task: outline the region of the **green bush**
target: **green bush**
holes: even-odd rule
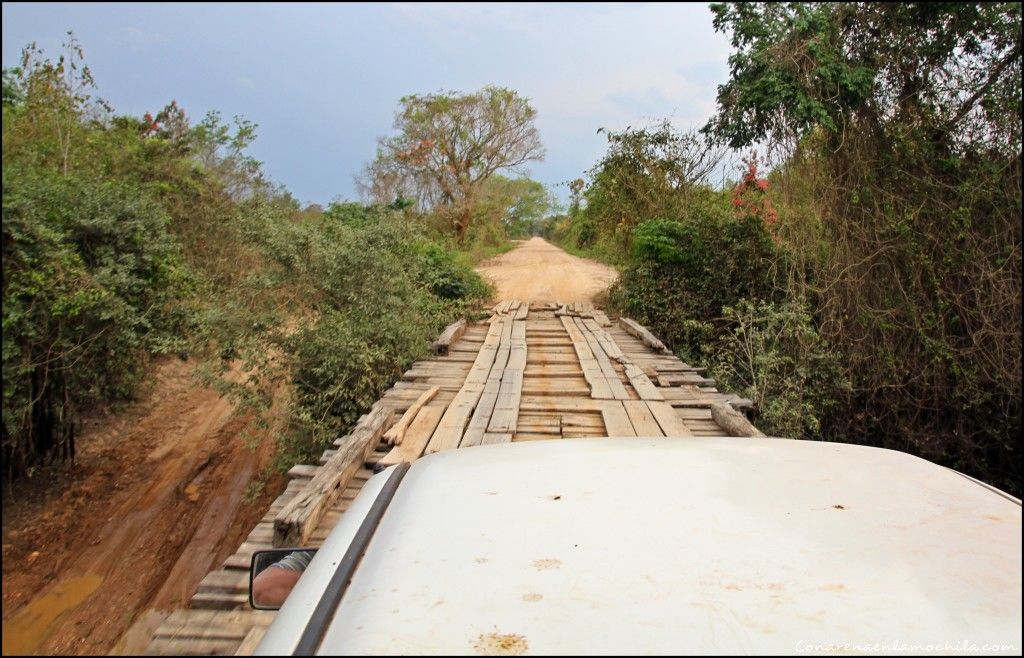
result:
[[[688,358],[695,359],[701,354],[702,346],[716,335],[723,320],[723,308],[733,305],[743,298],[770,299],[778,294],[774,279],[776,261],[780,257],[764,225],[756,217],[738,216],[727,209],[723,197],[718,206],[707,204],[698,205],[677,221],[662,219],[643,222],[634,230],[632,259],[611,291],[611,301],[618,309],[649,327],[672,347]]]
[[[292,382],[294,390],[284,461],[310,459],[346,431],[428,346],[443,327],[482,301],[489,289],[455,251],[428,239],[399,212],[387,207],[334,204],[320,217],[295,222],[286,206],[257,201],[247,208],[245,234],[266,260],[266,266],[208,317],[212,339],[229,358],[240,357],[248,370],[258,375],[224,389],[232,389],[240,400],[265,409],[270,402],[261,382],[276,378]],[[232,362],[222,361],[220,372],[232,367]]]
[[[662,265],[680,265],[692,275],[696,274],[695,269],[701,265],[699,258],[705,251],[701,239],[701,235],[693,225],[670,220],[659,219],[642,223],[634,230],[633,249],[634,257],[640,261],[646,261]]]
[[[751,399],[755,406],[755,424],[769,435],[789,438],[838,440],[843,437],[824,436],[822,423],[850,388],[839,356],[819,334],[806,305],[795,302],[776,303],[743,299],[734,306],[723,309],[723,319],[728,329],[703,347],[705,361],[722,389],[736,392]]]
[[[130,396],[141,374],[143,358],[148,354],[181,350],[179,331],[185,316],[175,301],[187,291],[187,281],[174,243],[167,230],[168,217],[157,203],[136,187],[115,183],[98,183],[69,176],[3,168],[3,451],[9,474],[21,472],[44,459],[58,455],[72,455],[75,428],[85,408]]]
[[[476,298],[486,298],[489,292],[485,283],[472,269],[469,265],[460,259],[458,252],[438,242],[424,242],[420,250],[423,261],[423,275],[432,294],[442,299],[451,300],[458,300]]]

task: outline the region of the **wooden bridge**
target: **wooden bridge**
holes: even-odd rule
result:
[[[750,402],[718,391],[713,380],[676,358],[647,330],[626,317],[613,321],[589,303],[533,304],[512,300],[498,303],[487,321],[471,323],[460,321],[448,327],[434,344],[435,357],[416,362],[358,423],[355,429],[323,454],[318,465],[298,465],[291,469],[289,485],[235,553],[202,581],[188,608],[172,612],[157,630],[146,653],[180,655],[249,655],[276,613],[250,610],[247,602],[248,572],[252,552],[277,546],[320,545],[376,468],[416,459],[426,453],[493,443],[612,436],[675,437],[764,436],[740,413]]]

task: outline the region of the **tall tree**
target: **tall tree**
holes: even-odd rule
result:
[[[394,123],[396,135],[379,139],[376,159],[367,165],[358,183],[364,194],[374,201],[389,203],[400,197],[414,198],[421,209],[435,208],[450,214],[453,229],[460,240],[464,238],[472,221],[475,203],[482,184],[500,170],[519,171],[527,162],[543,160],[544,150],[534,121],[536,112],[527,99],[512,90],[488,85],[476,93],[440,92],[436,94],[412,95],[402,98]]]
[[[473,221],[478,227],[480,223],[489,224],[502,229],[503,236],[522,237],[538,231],[542,221],[550,214],[560,208],[557,198],[542,184],[529,178],[510,179],[499,174],[495,174],[482,185],[478,197]]]

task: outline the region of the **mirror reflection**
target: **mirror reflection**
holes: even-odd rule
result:
[[[253,553],[250,576],[251,587],[250,592],[250,602],[253,607],[259,609],[276,609],[280,607],[307,567],[317,549],[276,549]]]

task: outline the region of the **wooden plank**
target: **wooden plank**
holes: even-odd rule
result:
[[[196,591],[213,592],[247,592],[248,588],[248,572],[244,571],[220,569],[209,573],[201,580]]]
[[[573,365],[582,372],[578,358],[573,349],[569,348],[568,351],[552,351],[537,349],[530,349],[528,355],[528,365]]]
[[[402,444],[394,448],[377,463],[381,466],[388,466],[404,462],[412,462],[420,457],[444,412],[444,406],[436,405],[432,406],[428,405],[420,409],[405,434],[405,439]]]
[[[489,433],[484,434],[482,441],[482,445],[489,445],[501,443],[508,443],[512,441],[513,434],[509,433]]]
[[[539,395],[552,395],[585,396],[589,397],[590,388],[580,374],[574,377],[524,377],[521,394],[534,396]]]
[[[693,436],[693,434],[684,422],[678,416],[675,411],[667,402],[651,401],[646,401],[646,403],[664,433],[666,437],[682,437]]]
[[[496,404],[496,408],[507,409],[513,409],[517,408],[514,396],[521,388],[522,384],[522,370],[510,367],[504,370],[498,392],[498,400]]]
[[[619,319],[620,323],[626,331],[639,339],[648,347],[656,352],[663,354],[671,354],[671,351],[647,329],[633,320],[628,318],[623,317]]]
[[[263,627],[252,627],[239,646],[234,655],[239,656],[247,656],[252,655],[265,634],[267,629]]]
[[[469,447],[480,445],[486,432],[500,395],[502,383],[511,356],[515,322],[506,320],[502,329],[498,353],[493,364],[486,383],[484,391],[475,409],[464,435],[459,443],[459,447]]]
[[[568,429],[593,429],[600,430],[605,426],[602,418],[599,413],[585,412],[570,412],[562,413],[558,415],[560,426],[563,430]]]
[[[146,650],[145,655],[232,655],[239,645],[240,641],[236,639],[230,640],[177,639],[161,638],[155,638]]]
[[[560,396],[530,396],[524,395],[521,400],[520,411],[545,412],[558,412],[589,411],[600,412],[602,407],[602,401],[591,398]]]
[[[320,467],[316,465],[301,464],[297,464],[290,469],[287,473],[288,476],[292,478],[311,478],[315,476]]]
[[[461,441],[466,427],[483,391],[495,360],[506,321],[502,319],[492,322],[484,342],[464,383],[445,412],[426,447],[427,453],[456,448]]]
[[[516,428],[517,409],[503,408],[496,408],[490,417],[487,432],[490,433],[501,433],[514,432]]]
[[[273,611],[260,611],[248,609],[233,611],[225,611],[178,609],[169,613],[157,631],[156,635],[167,635],[163,630],[189,625],[207,626],[219,623],[238,623],[266,627],[270,625],[277,613]]]
[[[552,348],[563,347],[567,348],[572,346],[572,341],[563,333],[559,336],[547,335],[537,337],[531,335],[531,344],[536,347],[550,347]]]
[[[538,425],[525,424],[520,420],[517,426],[516,437],[523,434],[534,435],[542,435],[551,438],[557,438],[561,433],[561,428],[557,426],[553,427]]]
[[[536,377],[541,378],[574,377],[578,377],[582,378],[582,370],[575,364],[528,364],[524,372],[526,378]]]
[[[619,349],[617,344],[611,336],[599,326],[595,320],[585,320],[584,322],[588,329],[597,336],[608,356],[616,360],[622,365],[626,375],[634,389],[642,400],[652,400],[661,401],[665,398],[644,371]]]
[[[585,378],[591,390],[591,397],[595,399],[615,399],[606,377],[602,371],[586,339],[574,322],[574,318],[564,315],[561,320],[573,343],[573,346]]]
[[[351,434],[343,440],[337,451],[300,492],[282,510],[275,519],[274,545],[279,547],[290,546],[302,546],[316,527],[324,510],[340,495],[357,471],[362,467],[367,455],[377,446],[383,433],[389,428],[393,418],[392,410],[382,407],[375,407],[362,424],[357,425]]]
[[[613,399],[620,400],[630,399],[609,358],[596,335],[586,326],[581,318],[573,318],[577,328],[586,341],[594,357],[611,393]]]
[[[489,382],[481,397],[460,443],[458,447],[469,447],[480,445],[497,402],[499,382],[493,384]]]
[[[439,391],[439,387],[434,386],[423,392],[415,402],[408,408],[399,421],[384,433],[382,437],[385,442],[391,445],[401,445],[406,431],[419,412]]]
[[[713,420],[730,436],[745,437],[765,437],[766,435],[757,428],[744,416],[727,403],[721,402],[711,404],[711,411]]]
[[[613,360],[618,361],[625,356],[618,345],[614,340],[599,324],[595,319],[583,319],[578,321],[597,338],[608,357]]]
[[[636,433],[622,402],[617,401],[605,401],[602,407],[601,412],[604,422],[607,435],[611,437],[635,437]]]
[[[465,376],[471,368],[471,363],[447,360],[430,360],[426,361],[418,361],[407,371],[403,375],[403,379],[428,376]]]
[[[672,406],[680,408],[708,408],[716,402],[724,402],[738,410],[750,409],[754,407],[749,399],[742,398],[735,394],[725,393],[709,392],[693,387],[659,388],[663,396]]]
[[[526,366],[527,358],[526,321],[514,320],[510,340],[511,349],[507,367],[502,374],[501,382],[495,404],[494,412],[491,416],[487,426],[487,433],[503,434],[515,432],[523,385],[523,373]]]
[[[664,401],[665,399],[658,387],[650,380],[643,370],[627,359],[623,366],[627,377],[641,399],[646,400]]]
[[[706,374],[708,368],[704,367],[697,367],[689,366],[680,361],[676,364],[672,365],[657,366],[656,368],[659,373],[666,374],[680,373],[678,374],[692,373],[700,375]]]
[[[642,437],[660,437],[665,435],[646,402],[642,400],[629,400],[622,403],[632,424],[637,436]]]
[[[247,594],[238,593],[202,592],[197,592],[190,600],[190,606],[197,609],[218,610],[233,610],[248,604]]]
[[[529,432],[517,431],[513,436],[512,441],[515,442],[537,441],[546,440],[557,440],[562,438],[560,434]]]
[[[432,345],[432,350],[435,355],[444,355],[448,354],[450,345],[459,339],[465,332],[467,324],[465,317],[460,319],[446,327],[437,339]]]

